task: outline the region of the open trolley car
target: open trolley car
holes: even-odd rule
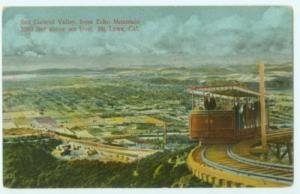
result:
[[[246,139],[259,137],[260,133],[260,103],[259,99],[260,93],[241,86],[240,84],[236,85],[220,86],[198,87],[194,87],[188,88],[188,92],[192,94],[192,111],[189,116],[190,139],[197,139],[202,143],[206,144],[231,143]]]

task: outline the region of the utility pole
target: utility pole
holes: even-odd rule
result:
[[[267,150],[267,138],[266,123],[266,119],[265,102],[265,82],[264,67],[264,63],[259,63],[259,76],[260,80],[259,84],[260,102],[260,116],[261,124],[260,122],[261,128],[261,143],[263,150]]]
[[[194,108],[194,96],[192,91],[192,111]]]
[[[165,150],[165,147],[167,143],[167,125],[165,121],[164,124],[164,130],[163,143],[163,147]]]

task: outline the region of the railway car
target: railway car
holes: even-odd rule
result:
[[[189,133],[191,139],[196,139],[205,144],[223,144],[234,143],[246,139],[255,138],[260,135],[260,114],[259,93],[249,89],[240,85],[219,86],[199,87],[192,87],[188,89],[188,92],[192,94],[192,110],[189,116]]]

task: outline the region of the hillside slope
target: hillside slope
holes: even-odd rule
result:
[[[72,162],[60,161],[51,156],[50,151],[60,142],[52,140],[48,142],[30,143],[21,143],[8,144],[4,143],[4,165],[3,178],[5,187],[18,188],[41,188],[46,187],[55,188],[86,187],[90,188],[97,187],[151,187],[205,187],[209,186],[192,176],[185,163],[186,156],[189,149],[173,153],[169,152],[159,153],[135,163],[130,164],[114,163],[104,163],[97,161],[76,161]]]

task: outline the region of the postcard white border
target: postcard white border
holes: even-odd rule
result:
[[[294,144],[294,167],[295,177],[293,186],[284,188],[204,188],[180,188],[172,189],[168,188],[152,189],[104,189],[100,188],[94,189],[11,189],[3,188],[2,181],[3,168],[2,157],[2,133],[0,133],[0,169],[0,193],[14,193],[37,194],[55,194],[59,193],[70,194],[75,194],[79,193],[92,194],[96,192],[107,193],[121,193],[125,194],[129,193],[140,194],[156,193],[167,194],[171,193],[175,194],[180,193],[203,194],[207,193],[214,194],[232,193],[233,194],[241,194],[241,192],[245,194],[265,194],[269,192],[275,194],[291,193],[296,194],[300,192],[300,148],[300,134],[297,130],[300,126],[300,121],[297,119],[299,115],[300,105],[299,101],[300,97],[300,86],[299,82],[300,70],[299,64],[300,60],[300,52],[299,45],[300,25],[299,21],[300,15],[300,1],[294,0],[229,0],[225,1],[219,0],[208,0],[204,1],[188,0],[183,1],[177,0],[147,0],[143,1],[131,0],[105,0],[101,1],[91,0],[67,0],[63,1],[59,0],[46,1],[38,0],[2,0],[0,5],[1,13],[4,7],[15,6],[120,6],[160,6],[175,5],[188,6],[186,5],[203,6],[207,5],[214,6],[239,6],[287,5],[292,7],[294,11],[294,91],[294,127],[295,131]],[[2,119],[2,95],[0,95],[0,100],[1,114],[0,118]],[[2,45],[0,51],[1,63],[0,70],[2,71]],[[1,25],[0,30],[2,36],[2,16],[0,20]],[[2,90],[2,81],[0,85],[1,92]],[[2,38],[0,39],[0,43],[2,44]],[[2,72],[0,78],[2,79]],[[0,127],[2,128],[2,121]]]

